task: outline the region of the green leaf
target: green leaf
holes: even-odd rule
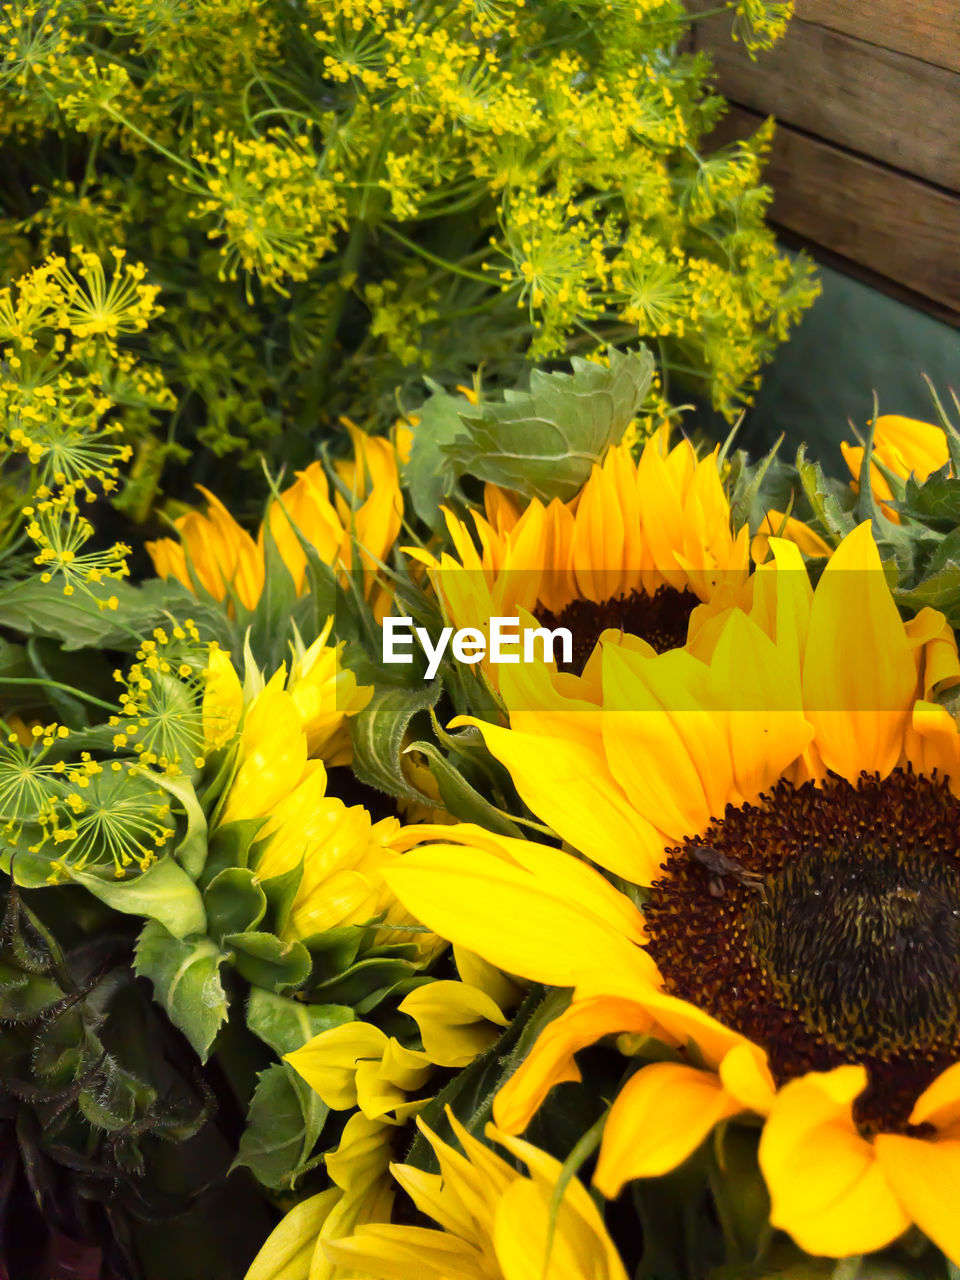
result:
[[[555,497],[568,501],[578,492],[608,447],[617,443],[646,398],[653,370],[653,358],[646,349],[624,354],[610,348],[608,367],[573,357],[573,374],[532,372],[529,392],[506,392],[502,403],[485,402],[460,412],[464,430],[451,444],[441,446],[442,452],[451,459],[459,474],[465,473],[547,503]]]
[[[404,736],[411,721],[417,713],[435,705],[442,689],[439,681],[417,689],[379,688],[365,709],[350,719],[350,729],[353,746],[353,769],[360,781],[392,795],[422,803],[424,798],[404,777],[400,763],[400,756]]]
[[[177,860],[192,879],[196,880],[203,870],[207,855],[208,828],[205,816],[198,800],[193,782],[184,775],[155,774],[155,779],[158,784],[173,795],[184,808],[187,821],[185,834],[174,851]]]
[[[66,875],[112,908],[125,914],[138,915],[157,922],[169,933],[179,939],[206,931],[206,917],[200,892],[182,867],[169,856],[164,856],[141,874],[130,880],[118,880],[106,871],[101,874],[94,870],[79,870],[66,866]]]
[[[453,396],[432,384],[436,389],[418,410],[419,421],[413,435],[410,459],[404,471],[404,480],[417,516],[432,529],[437,530],[442,526],[443,518],[439,509],[444,499],[454,491],[457,478],[457,469],[452,459],[443,449],[452,446],[464,429],[460,414],[471,410],[470,400],[463,396]]]
[[[430,761],[430,770],[437,783],[441,798],[449,812],[464,822],[474,823],[505,836],[523,838],[523,834],[517,826],[497,810],[480,792],[476,790],[433,744],[421,741],[410,745],[406,751],[420,751]]]
[[[204,887],[226,867],[246,867],[250,860],[250,855],[258,833],[267,819],[260,817],[235,821],[217,826],[210,838],[208,854],[200,879]]]
[[[299,863],[285,872],[259,882],[266,897],[272,917],[274,931],[280,934],[285,928],[303,876],[304,861],[302,857]]]
[[[137,944],[134,965],[135,973],[152,981],[156,1000],[165,1010],[172,1023],[182,1031],[202,1060],[206,1061],[211,1046],[227,1015],[227,1000],[218,970],[228,957],[206,936],[186,939],[176,938],[154,920],[144,927]]]
[[[336,1004],[308,1004],[299,1000],[271,993],[255,986],[251,991],[248,1003],[246,1020],[248,1028],[281,1057],[298,1049],[321,1032],[354,1021],[355,1015],[352,1007]]]
[[[960,479],[952,477],[950,464],[934,472],[924,482],[919,482],[912,473],[906,481],[903,502],[896,504],[900,513],[931,527],[954,530],[960,523]]]
[[[284,941],[272,934],[252,931],[225,935],[221,944],[233,953],[233,961],[238,972],[250,983],[274,991],[302,985],[310,975],[312,965],[310,954],[299,940]]]
[[[268,899],[253,872],[247,868],[230,867],[225,869],[214,878],[204,891],[203,899],[207,917],[209,934],[221,940],[225,935],[240,933],[253,929],[260,923],[266,911]]]
[[[273,1189],[292,1189],[306,1167],[329,1113],[328,1108],[299,1075],[286,1062],[270,1066],[258,1076],[258,1083],[249,1108],[246,1129],[241,1137],[234,1167],[248,1167],[262,1184]]]
[[[849,491],[837,481],[828,481],[818,463],[807,461],[805,453],[805,446],[801,446],[797,455],[796,465],[801,484],[815,516],[827,534],[837,540],[842,539],[855,528],[855,519],[841,504],[840,497],[848,497]]]
[[[298,598],[294,580],[282,557],[270,530],[269,521],[263,521],[265,564],[264,587],[254,612],[249,634],[249,643],[261,666],[271,670],[276,669],[287,655],[286,651],[290,630],[290,620]]]

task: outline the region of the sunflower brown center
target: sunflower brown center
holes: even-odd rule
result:
[[[854,1108],[862,1130],[910,1130],[909,1116],[918,1095],[945,1067],[960,1059],[960,807],[943,780],[897,770],[883,781],[864,774],[855,786],[837,777],[795,788],[783,781],[755,805],[733,806],[699,838],[669,853],[646,909],[650,947],[670,991],[694,1003],[765,1047],[777,1082],[854,1061],[866,1065],[870,1084]]]
[[[581,674],[603,631],[613,628],[641,637],[659,654],[686,644],[688,623],[693,609],[701,602],[694,593],[664,585],[651,595],[638,590],[598,604],[585,600],[575,600],[558,613],[542,609],[536,612],[540,624],[551,629],[563,626],[571,631],[573,661],[569,664],[558,664],[562,669]]]
[[[806,1027],[841,1049],[856,1053],[894,1053],[956,1035],[960,1024],[960,868],[919,851],[903,854],[893,850],[866,860],[859,849],[827,852],[807,849],[766,882],[763,895],[748,914],[752,929],[751,945],[785,1001],[794,1005]]]

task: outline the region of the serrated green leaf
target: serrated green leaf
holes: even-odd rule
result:
[[[284,941],[272,934],[262,932],[250,931],[230,934],[223,938],[222,945],[233,953],[233,962],[238,972],[251,984],[276,992],[286,988],[294,988],[302,985],[310,975],[312,964],[309,953],[304,945],[297,940]]]
[[[77,592],[68,597],[57,582],[43,583],[37,577],[0,589],[0,616],[6,626],[29,635],[47,636],[60,640],[67,651],[89,648],[136,649],[142,637],[170,614],[180,618],[192,616],[204,639],[219,639],[227,648],[233,633],[225,610],[206,605],[175,580],[150,579],[139,585],[114,581],[104,583],[91,594]],[[106,601],[113,595],[119,602],[116,610],[106,607]]]
[[[417,516],[430,528],[436,530],[442,527],[442,514],[439,509],[444,499],[454,491],[457,478],[457,469],[452,458],[443,449],[452,445],[464,429],[460,413],[471,409],[470,401],[465,396],[453,396],[437,388],[417,411],[419,419],[413,438],[409,462],[404,470],[404,480]]]
[[[841,505],[840,497],[849,495],[849,491],[838,482],[828,480],[824,475],[819,463],[807,461],[805,447],[801,446],[797,453],[796,467],[801,484],[813,511],[826,533],[840,540],[855,528],[855,518]]]
[[[223,870],[210,883],[204,891],[203,900],[208,922],[208,932],[215,938],[220,939],[229,934],[243,933],[256,927],[263,918],[267,907],[267,897],[251,869],[232,867]]]
[[[339,1004],[307,1004],[302,1001],[274,994],[256,986],[251,991],[248,1003],[246,1021],[249,1029],[280,1056],[293,1052],[315,1036],[326,1030],[354,1021],[355,1015],[352,1008]]]
[[[163,1007],[172,1023],[182,1031],[204,1062],[228,1011],[227,1000],[219,971],[227,957],[208,937],[176,938],[155,921],[150,921],[143,930],[137,944],[134,963],[134,971],[152,982],[156,1001]]]
[[[157,922],[176,939],[203,932],[206,928],[206,917],[200,892],[182,867],[169,856],[164,856],[141,874],[130,880],[117,880],[105,869],[101,875],[93,869],[81,870],[66,866],[65,874],[109,906],[125,914],[138,915]]]
[[[573,357],[571,374],[532,372],[529,393],[507,393],[502,403],[485,402],[461,412],[463,431],[451,444],[440,446],[459,474],[468,474],[547,503],[555,497],[568,501],[579,491],[608,447],[617,443],[645,400],[653,371],[653,358],[646,349],[627,354],[610,349],[608,367]]]
[[[262,1184],[273,1189],[292,1189],[316,1145],[329,1111],[320,1099],[287,1063],[273,1064],[259,1075],[256,1089],[249,1108],[246,1129],[241,1137],[234,1167],[247,1167]]]
[[[927,479],[921,482],[911,473],[905,484],[903,501],[895,505],[901,514],[929,526],[946,529],[953,529],[960,525],[960,479],[953,477],[949,464],[930,475]]]
[[[417,689],[379,688],[365,709],[350,719],[350,729],[353,746],[353,769],[360,781],[399,798],[422,802],[424,797],[406,780],[401,768],[400,757],[404,736],[414,715],[436,705],[441,689],[439,681]]]

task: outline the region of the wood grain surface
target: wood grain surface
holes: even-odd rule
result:
[[[960,198],[783,125],[779,126],[765,177],[776,193],[770,212],[771,220],[810,241],[870,269],[956,313],[960,313]],[[735,108],[711,140],[716,144],[750,134],[759,126],[762,116]]]
[[[784,39],[753,61],[729,36],[729,19],[715,17],[695,24],[695,47],[709,50],[716,64],[721,92],[733,102],[760,112],[774,114],[778,120],[939,185],[960,191],[960,74],[795,17]],[[931,7],[924,2],[901,0],[901,7],[912,12]],[[878,17],[874,32],[878,42],[892,38]],[[828,7],[846,12],[849,0],[836,0]],[[956,28],[960,32],[960,0],[954,0]],[[895,6],[877,3],[875,9],[890,9]]]
[[[960,73],[960,8],[956,0],[796,0],[796,16],[800,19],[818,23],[831,29]]]

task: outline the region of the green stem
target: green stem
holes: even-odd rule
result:
[[[39,677],[14,677],[0,676],[0,685],[22,685],[39,686],[56,689],[69,693],[73,696],[110,711],[114,714],[118,713],[117,705],[105,701],[74,687],[61,682]]]
[[[339,328],[347,297],[356,279],[367,236],[367,224],[358,219],[353,225],[345,252],[340,267],[337,295],[331,307],[320,343],[312,378],[305,399],[305,409],[308,422],[312,423],[319,409],[322,397],[327,387],[329,369],[332,362]]]
[[[203,176],[201,172],[142,131],[108,103],[105,108],[107,114],[123,127],[142,140],[145,144],[165,157],[196,179],[201,180]]]
[[[406,237],[389,224],[384,223],[381,228],[388,234],[411,251],[444,270],[481,283],[490,287],[493,282],[491,277],[467,270],[454,263],[439,257],[430,252]]]

